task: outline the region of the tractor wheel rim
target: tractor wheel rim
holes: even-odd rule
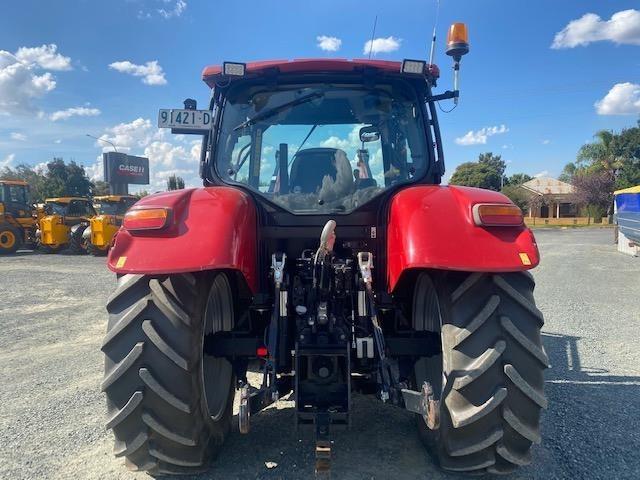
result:
[[[0,234],[0,247],[7,249],[8,249],[12,248],[15,244],[16,240],[16,238],[13,232],[9,231],[5,231],[1,233]]]
[[[422,280],[428,283],[428,286],[425,312],[428,320],[425,320],[424,325],[425,330],[433,331],[439,333],[441,337],[441,344],[445,344],[442,335],[442,312],[438,290],[434,282],[431,277],[428,276]],[[443,375],[444,369],[444,354],[442,352],[440,365],[432,364],[425,373],[425,378],[418,379],[418,389],[422,388],[421,381],[428,381],[432,388],[436,399],[441,400],[446,381]],[[423,416],[422,419],[427,425],[427,418]]]
[[[233,370],[231,364],[224,358],[218,358],[202,354],[202,376],[204,400],[210,417],[215,421],[219,420],[225,413],[230,393],[229,392],[233,378]],[[214,280],[205,306],[202,344],[204,348],[204,336],[221,331],[229,331],[233,326],[233,309],[231,295],[231,289],[226,276],[220,273]]]

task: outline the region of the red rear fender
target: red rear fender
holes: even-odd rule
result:
[[[483,272],[496,272],[519,271],[533,268],[539,264],[539,252],[532,232],[524,226],[512,227],[480,227],[475,225],[472,214],[472,206],[478,203],[512,203],[507,197],[499,193],[487,190],[465,187],[417,186],[402,190],[392,198],[388,228],[387,265],[388,290],[392,292],[405,270],[420,268]]]
[[[251,198],[239,190],[226,187],[209,187],[180,190],[148,196],[137,202],[135,208],[146,207],[166,207],[171,209],[170,224],[162,230],[153,230],[142,232],[131,232],[123,228],[118,233],[108,258],[108,268],[118,273],[158,274],[188,272],[217,269],[234,269],[242,273],[250,289],[255,292],[257,288],[256,261],[256,210]]]

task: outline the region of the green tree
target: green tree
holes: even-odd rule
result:
[[[467,162],[462,164],[457,167],[452,176],[449,183],[453,185],[460,185],[476,187],[499,191],[501,188],[502,180],[506,166],[506,164],[501,158],[501,156],[489,152],[480,154],[477,162]]]
[[[46,179],[44,191],[46,197],[73,196],[90,196],[93,188],[93,184],[87,176],[83,166],[79,165],[73,160],[67,165],[62,158],[54,158],[51,162],[47,163]]]
[[[614,180],[608,172],[604,171],[584,171],[575,175],[573,180],[576,192],[575,190],[573,201],[582,206],[587,213],[588,217],[596,219],[598,223],[604,214],[611,211],[614,185]]]
[[[175,175],[174,173],[173,175],[169,176],[167,180],[167,189],[171,191],[172,190],[184,189],[185,187],[185,183],[183,178]]]
[[[614,188],[619,189],[640,184],[640,119],[637,127],[627,128],[618,133],[604,130],[596,133],[596,141],[583,146],[578,153],[577,159],[578,169],[577,173],[605,172],[614,183]]]
[[[616,188],[619,189],[640,185],[640,120],[638,120],[638,127],[624,129],[615,137],[615,147],[619,153],[621,165],[617,172],[616,184]]]
[[[577,155],[577,166],[588,172],[603,172],[612,179],[615,179],[617,170],[622,166],[621,150],[617,147],[616,135],[613,131],[601,130],[595,134],[596,142],[586,144],[581,147]]]
[[[504,186],[501,192],[505,195],[516,205],[524,212],[527,212],[529,207],[532,195],[529,193],[518,184],[509,184]]]
[[[568,162],[563,169],[558,179],[561,181],[568,183],[573,183],[572,181],[575,175],[578,168],[574,162]]]
[[[31,197],[31,201],[35,203],[40,203],[44,201],[45,195],[45,188],[46,178],[43,173],[26,164],[20,164],[15,167],[16,168],[4,167],[0,173],[0,179],[9,180],[21,180],[26,182],[29,184]]]
[[[94,182],[94,186],[92,192],[93,196],[100,196],[109,195],[110,193],[110,189],[109,184],[103,181],[98,180]]]
[[[88,178],[83,166],[79,165],[72,161],[67,165],[62,158],[54,158],[51,162],[47,163],[46,170],[42,171],[25,164],[20,164],[14,168],[6,167],[0,171],[0,179],[16,179],[26,181],[29,185],[33,203],[41,203],[47,198],[65,196],[90,196],[95,186]]]
[[[525,173],[515,173],[508,177],[505,176],[504,186],[515,186],[520,185],[524,183],[533,179],[534,178]]]

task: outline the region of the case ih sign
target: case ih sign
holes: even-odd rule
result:
[[[149,158],[128,155],[124,153],[114,152],[103,153],[104,165],[104,177],[106,182],[112,184],[139,184],[144,185],[149,184]]]

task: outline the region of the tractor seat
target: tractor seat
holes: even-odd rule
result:
[[[311,148],[300,151],[295,155],[290,173],[290,192],[295,193],[314,193],[318,191],[322,184],[323,178],[328,175],[335,181],[337,173],[336,164],[336,154],[340,152],[344,154],[346,159],[346,154],[341,150],[333,148]]]

